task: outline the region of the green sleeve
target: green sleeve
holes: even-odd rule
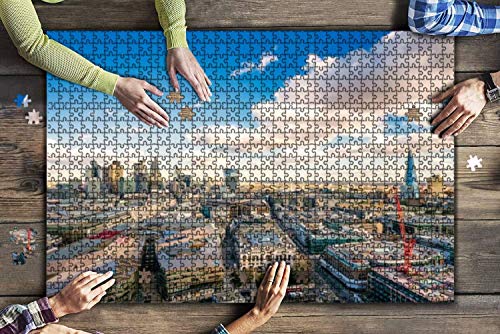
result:
[[[56,76],[71,82],[112,95],[119,75],[117,75],[106,71],[90,62],[75,52],[53,40],[50,39],[43,31],[34,7],[31,0],[0,0],[0,17],[8,33],[19,52],[22,57],[32,64]]]
[[[164,31],[167,43],[167,49],[182,47],[187,48],[188,46],[186,38],[186,22],[185,20],[186,8],[184,0],[155,0],[155,5],[158,15],[160,23]]]

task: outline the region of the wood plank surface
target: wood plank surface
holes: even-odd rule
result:
[[[500,305],[500,296],[458,296],[453,304],[432,304],[419,305],[397,304],[355,305],[285,304],[275,316],[255,333],[399,333],[435,333],[438,327],[440,333],[498,333],[500,329],[500,318],[498,312]],[[62,318],[61,324],[93,333],[98,330],[108,334],[121,333],[207,333],[220,322],[226,324],[248,310],[250,306],[238,304],[199,304],[153,305],[149,304],[109,305],[98,305],[90,311],[76,315],[72,315]],[[18,302],[28,302],[29,298],[0,298],[0,306]]]
[[[282,307],[277,315],[258,332],[263,333],[434,333],[438,330],[444,333],[500,333],[500,162],[500,104],[488,106],[482,114],[456,141],[456,300],[454,304],[425,305],[378,304],[354,305],[287,304]],[[26,303],[44,294],[45,267],[43,254],[22,266],[13,266],[10,262],[8,231],[15,226],[32,226],[43,231],[45,213],[45,74],[19,57],[4,28],[0,25],[0,295],[0,307],[14,303]],[[351,1],[329,0],[302,1],[264,0],[239,1],[187,0],[187,21],[189,29],[260,29],[407,30],[407,0],[355,0]],[[139,333],[162,332],[199,333],[207,332],[220,322],[226,323],[244,313],[250,305],[181,304],[176,305],[99,305],[92,311],[63,319],[62,324],[90,331],[98,329],[106,333]],[[66,0],[62,4],[52,5],[34,1],[44,29],[147,30],[160,29],[153,0]],[[500,66],[500,34],[468,38],[455,38],[455,66],[457,82],[482,72],[498,70]],[[43,113],[44,121],[38,126],[26,125],[25,112],[13,107],[12,99],[23,90],[31,95],[33,102],[32,106]],[[465,167],[470,154],[483,158],[483,168],[472,173]],[[500,0],[478,1],[500,5]]]

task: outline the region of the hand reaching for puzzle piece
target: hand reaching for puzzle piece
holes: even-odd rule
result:
[[[432,126],[438,125],[432,132],[445,138],[451,135],[455,136],[463,132],[481,112],[486,104],[486,97],[484,91],[484,82],[477,78],[473,78],[462,82],[433,98],[432,101],[436,103],[441,102],[447,98],[451,98],[447,105],[443,109],[431,122]]]
[[[181,90],[177,78],[177,73],[180,73],[192,86],[201,100],[210,102],[210,97],[212,94],[209,88],[211,82],[192,53],[188,48],[176,48],[168,50],[167,61],[167,68],[171,84],[177,92]]]
[[[60,318],[68,314],[78,313],[82,311],[91,309],[95,305],[103,298],[107,291],[115,282],[114,278],[98,287],[97,286],[110,278],[113,273],[109,272],[102,274],[89,271],[81,274],[66,286],[57,294],[49,299],[49,303],[56,317]]]
[[[169,118],[166,112],[146,94],[146,90],[158,96],[162,96],[163,94],[159,89],[145,81],[133,78],[126,78],[120,77],[117,82],[114,94],[125,108],[146,124],[159,127],[168,126]]]

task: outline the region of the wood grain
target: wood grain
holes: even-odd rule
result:
[[[500,329],[500,318],[497,313],[500,306],[500,296],[458,296],[454,304],[416,305],[394,304],[358,305],[284,304],[275,316],[255,333],[403,333],[434,333],[438,327],[440,333],[497,333]],[[249,309],[249,305],[213,304],[133,305],[99,305],[87,312],[62,318],[61,324],[91,332],[99,330],[105,333],[207,333],[220,322],[226,324],[241,315]],[[0,305],[18,301],[14,298],[0,298]],[[26,298],[19,301],[26,302]]]

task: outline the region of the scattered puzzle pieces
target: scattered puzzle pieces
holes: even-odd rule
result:
[[[477,155],[474,156],[470,155],[468,160],[467,161],[467,168],[468,168],[473,172],[477,171],[476,170],[476,168],[482,168],[482,159],[477,157]]]
[[[32,112],[28,112],[28,115],[24,118],[28,120],[28,124],[32,124],[38,125],[43,118],[44,117],[40,116],[40,113],[34,109],[33,108]]]
[[[26,93],[26,95],[18,94],[14,100],[14,103],[15,101],[17,107],[22,107],[27,108],[32,101]]]

